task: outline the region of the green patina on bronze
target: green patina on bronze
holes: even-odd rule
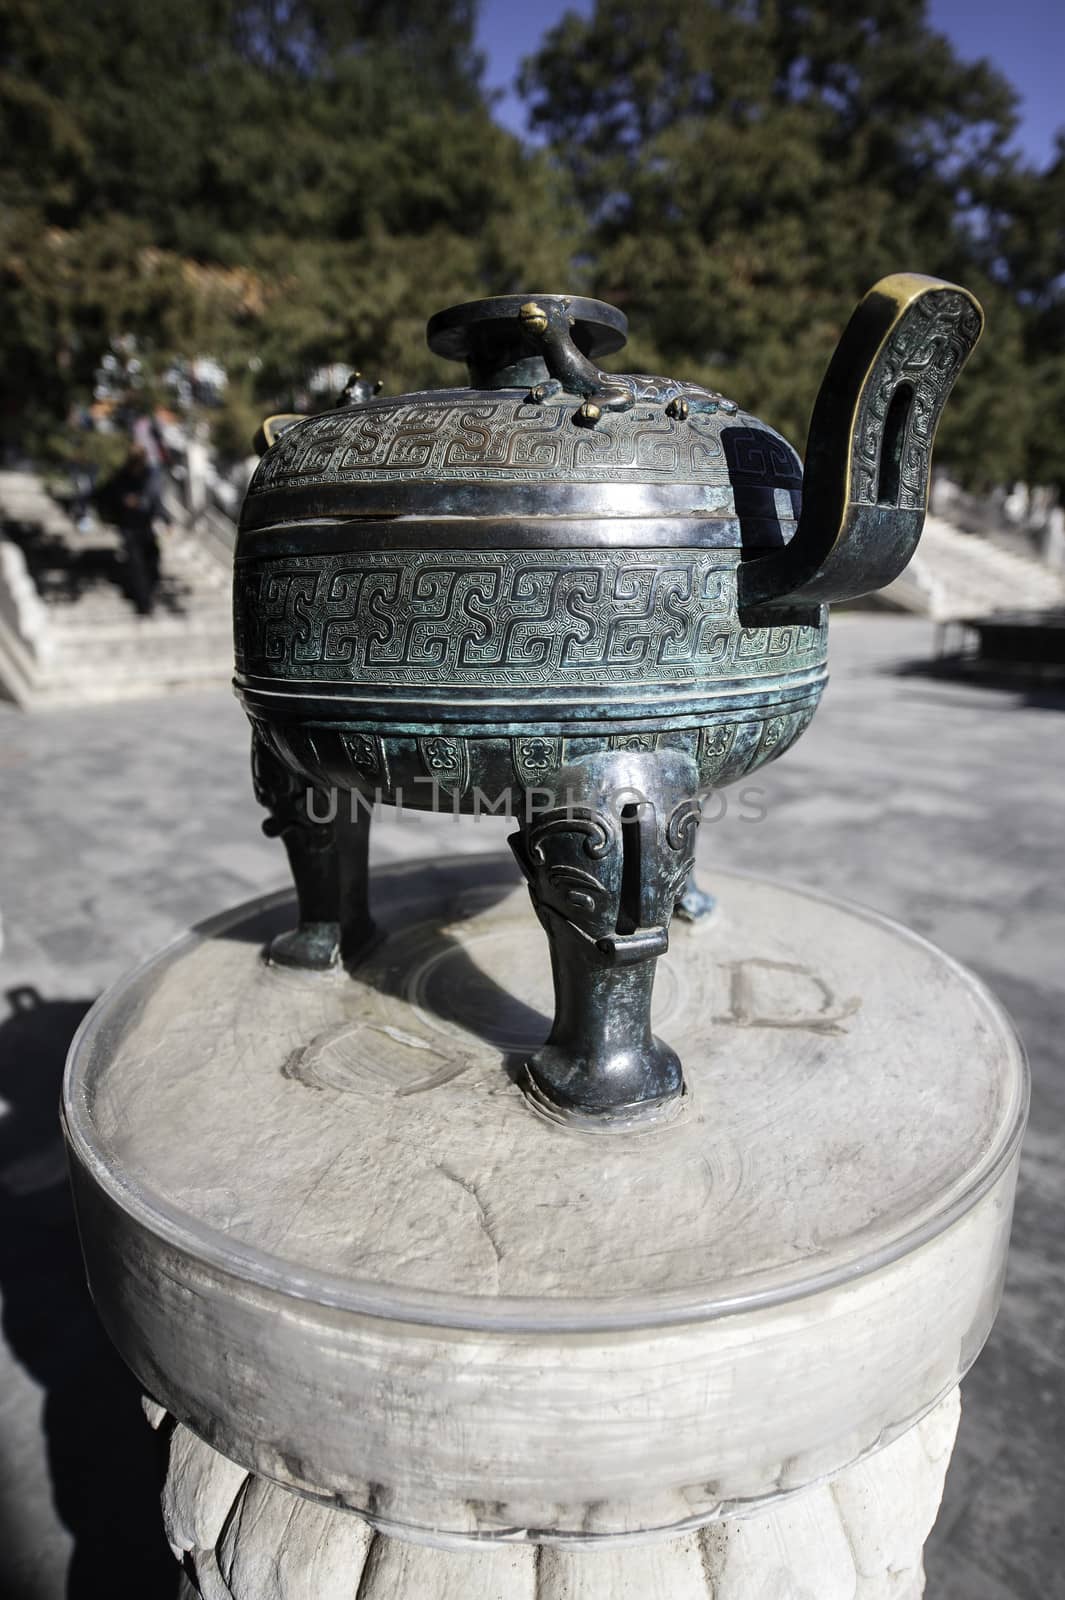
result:
[[[293,802],[292,780],[406,805],[509,810],[520,822],[512,843],[554,953],[557,1011],[550,1038],[526,1067],[531,1098],[559,1115],[600,1125],[665,1113],[684,1090],[680,1062],[649,1030],[650,986],[675,904],[698,916],[707,904],[690,883],[700,794],[747,775],[791,746],[811,720],[826,679],[827,603],[884,586],[903,569],[921,535],[935,427],[949,391],[981,332],[982,312],[965,289],[903,273],[881,281],[857,307],[827,372],[812,419],[805,469],[787,440],[719,394],[669,378],[607,373],[596,362],[625,343],[625,317],[602,302],[558,295],[512,295],[452,308],[429,321],[430,347],[468,365],[472,387],[383,399],[364,381],[332,413],[264,424],[265,451],[242,512],[234,591],[237,687],[255,730],[257,789],[287,844],[301,896],[301,924],[271,955],[290,965],[320,966],[363,949],[372,932],[365,897],[366,826],[309,820]]]

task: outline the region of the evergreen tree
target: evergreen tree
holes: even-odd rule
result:
[[[1055,157],[1040,175],[1013,166],[1001,175],[992,198],[985,250],[992,269],[1012,290],[1020,307],[1030,415],[1024,435],[1025,462],[1022,474],[1029,482],[1054,484],[1065,495],[1065,446],[1062,441],[1065,416],[1065,133],[1057,136]]]
[[[231,373],[234,416],[292,403],[317,365],[350,360],[395,389],[446,382],[459,376],[427,353],[421,333],[427,312],[458,299],[525,288],[590,288],[629,311],[635,338],[618,363],[687,376],[722,388],[802,442],[815,386],[856,297],[883,272],[912,267],[964,281],[986,302],[990,328],[945,416],[939,453],[973,482],[1065,478],[1059,423],[1065,404],[1065,144],[1044,174],[1011,156],[1016,94],[987,63],[966,63],[927,23],[923,0],[599,0],[592,16],[564,18],[523,73],[532,126],[548,143],[533,152],[493,123],[475,48],[473,0],[53,0],[4,0],[0,13],[0,354],[7,436],[48,432],[73,398],[88,398],[95,366],[115,336],[129,334],[157,368],[176,355],[215,354]]]
[[[624,306],[639,334],[630,359],[700,378],[757,410],[802,444],[817,382],[854,301],[876,278],[892,270],[919,270],[964,281],[984,300],[991,329],[946,415],[940,452],[971,480],[987,483],[1022,472],[1040,401],[1026,378],[1026,335],[1032,316],[1018,280],[988,232],[987,218],[996,202],[1006,208],[998,231],[1011,239],[1019,215],[1035,219],[1051,196],[1007,154],[1017,118],[1015,91],[987,62],[966,63],[927,25],[923,0],[689,0],[600,0],[590,17],[566,16],[522,74],[533,128],[546,135],[554,158],[570,176],[591,222],[593,275],[598,292]],[[1031,268],[1041,285],[1052,265],[1044,252]]]
[[[456,299],[566,280],[575,237],[549,164],[495,124],[482,89],[469,0],[202,0],[8,0],[0,14],[0,279],[9,313],[0,329],[7,433],[48,431],[73,397],[87,398],[94,368],[114,335],[132,333],[159,367],[174,355],[214,354],[231,370],[238,405],[287,406],[318,364],[348,360],[383,378],[390,389],[457,376],[428,354],[422,337],[427,313]]]

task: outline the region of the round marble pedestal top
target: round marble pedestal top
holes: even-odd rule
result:
[[[149,1393],[227,1457],[294,1490],[359,1510],[376,1526],[442,1542],[473,1538],[602,1539],[675,1531],[759,1505],[837,1470],[897,1436],[949,1391],[979,1352],[998,1305],[1027,1087],[1023,1057],[1007,1019],[973,976],[916,936],[872,914],[800,890],[722,872],[713,881],[720,909],[707,927],[675,925],[656,985],[656,1030],[681,1052],[689,1090],[678,1118],[643,1132],[592,1133],[544,1120],[521,1093],[521,1061],[546,1034],[551,985],[545,943],[508,862],[468,858],[381,869],[374,879],[375,912],[386,936],[354,976],[292,973],[263,962],[262,941],[294,920],[287,895],[259,899],[189,934],[107,994],[86,1021],[69,1061],[62,1110],[91,1288],[108,1331]]]

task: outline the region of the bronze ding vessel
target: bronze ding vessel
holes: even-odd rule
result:
[[[604,373],[596,362],[624,345],[626,319],[610,305],[581,297],[525,294],[481,300],[438,313],[427,325],[431,350],[467,364],[471,386],[377,399],[366,383],[326,415],[264,424],[267,447],[243,505],[235,577],[236,687],[253,725],[256,788],[288,850],[298,890],[300,925],[273,943],[271,960],[311,968],[356,961],[372,935],[366,884],[367,808],[341,805],[331,821],[327,788],[408,806],[506,810],[518,823],[511,841],[551,947],[557,1008],[548,1040],[525,1066],[527,1092],[553,1115],[607,1127],[665,1114],[684,1092],[681,1062],[649,1027],[653,977],[678,899],[695,915],[701,904],[690,880],[701,794],[747,775],[791,746],[811,720],[826,680],[827,604],[882,588],[906,566],[922,530],[934,431],[947,395],[982,331],[982,311],[967,290],[929,278],[901,273],[881,280],[858,305],[830,363],[813,412],[804,465],[782,435],[718,394],[671,379]]]

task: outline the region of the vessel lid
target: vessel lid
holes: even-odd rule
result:
[[[608,372],[597,363],[626,343],[627,319],[620,310],[598,299],[526,292],[474,300],[438,311],[427,323],[427,341],[434,354],[467,363],[471,387],[375,398],[293,425],[267,450],[249,488],[241,516],[241,541],[255,534],[255,554],[289,555],[314,547],[439,547],[558,545],[583,548],[621,543],[657,548],[683,545],[764,551],[787,543],[797,522],[802,466],[786,440],[717,392],[672,378]]]
[[[447,359],[468,361],[491,345],[513,345],[516,334],[535,356],[539,345],[529,326],[536,318],[522,315],[527,310],[557,308],[568,318],[571,338],[586,358],[606,356],[625,347],[628,325],[626,316],[614,306],[600,300],[576,296],[522,293],[481,299],[446,308],[431,317],[427,325],[427,341],[430,351]]]

